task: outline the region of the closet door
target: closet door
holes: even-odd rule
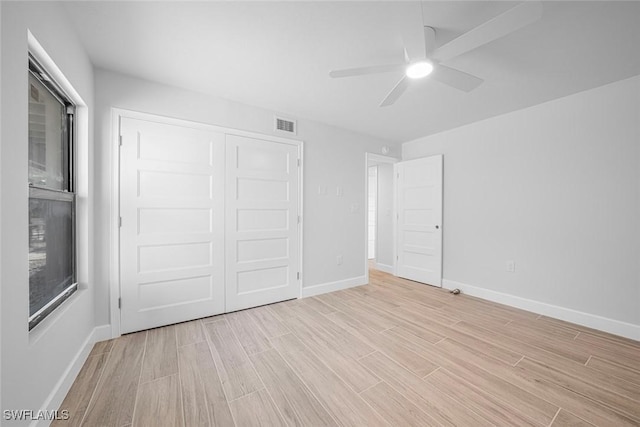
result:
[[[225,311],[224,286],[224,134],[205,127],[190,127],[155,121],[122,117],[120,128],[122,143],[120,153],[120,258],[121,332],[126,333],[218,314]]]
[[[299,271],[299,175],[299,145],[227,134],[226,142],[226,311],[232,311],[299,297],[300,292]]]

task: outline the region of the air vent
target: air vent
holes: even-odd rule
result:
[[[296,134],[296,121],[275,116],[275,131],[285,132],[291,134]]]

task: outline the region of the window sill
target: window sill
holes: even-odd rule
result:
[[[75,292],[30,331],[28,331],[29,337],[29,345],[35,345],[42,337],[47,335],[48,333],[77,303],[81,299],[82,299],[87,292],[87,286],[79,284],[76,292]],[[29,327],[25,322],[25,328]]]

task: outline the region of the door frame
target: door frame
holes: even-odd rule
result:
[[[393,157],[367,152],[365,152],[365,170],[364,174],[365,178],[365,191],[363,207],[364,207],[363,211],[366,213],[364,221],[365,238],[364,255],[365,279],[365,283],[369,284],[368,239],[368,201],[369,183],[368,170],[370,162],[393,164],[394,164],[402,160]],[[396,243],[395,232],[395,220],[393,234],[394,241],[393,246],[394,268],[395,273],[395,247]],[[393,188],[394,193],[393,198],[393,208],[392,215],[395,215],[395,187],[396,185],[394,177]],[[377,227],[378,221],[376,221],[376,236],[377,234]],[[376,216],[378,216],[378,209],[376,209]],[[378,251],[376,247],[376,257],[378,253]]]
[[[168,117],[162,115],[112,107],[111,112],[111,136],[110,169],[111,177],[110,181],[111,189],[110,196],[109,227],[109,305],[111,338],[121,337],[121,311],[119,307],[119,302],[121,297],[120,256],[120,128],[121,118],[130,118],[211,131],[265,140],[297,146],[300,163],[298,170],[298,213],[300,217],[299,227],[298,252],[299,256],[298,267],[300,274],[298,299],[302,297],[304,275],[303,268],[304,215],[303,210],[303,195],[304,141],[292,139],[256,132],[247,131],[199,122]]]

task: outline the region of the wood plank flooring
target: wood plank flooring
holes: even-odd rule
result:
[[[640,426],[640,342],[634,341],[464,295],[453,296],[446,291],[370,270],[370,285],[131,334],[96,345],[60,408],[70,411],[70,420],[54,422],[54,426],[241,426],[570,426]]]

